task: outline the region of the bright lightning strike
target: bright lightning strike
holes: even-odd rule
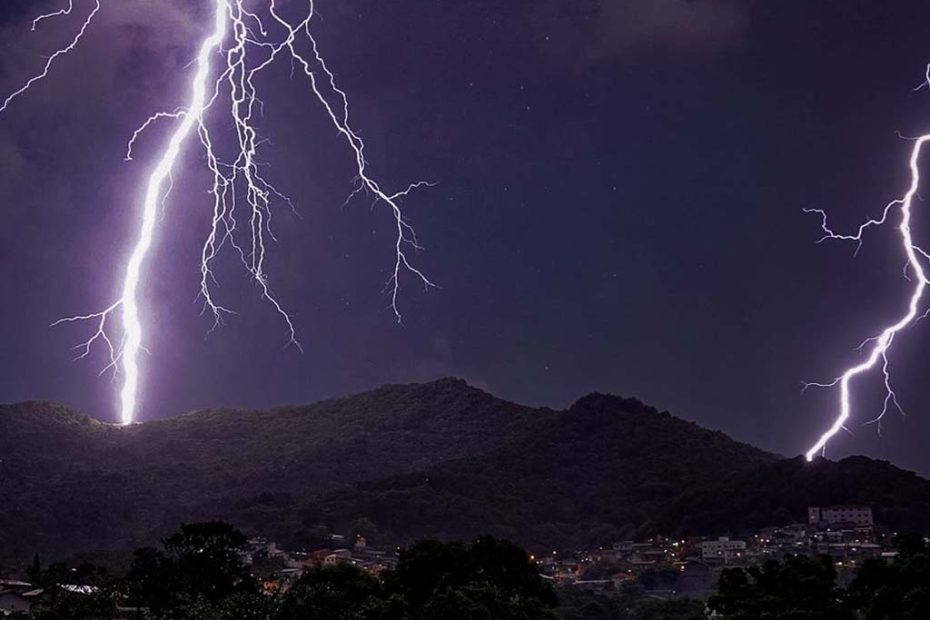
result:
[[[870,220],[860,226],[854,234],[838,234],[830,228],[824,211],[817,209],[806,210],[820,215],[824,235],[821,240],[833,239],[854,241],[861,246],[864,235],[869,228],[882,226],[894,217],[899,218],[897,228],[900,234],[900,243],[907,258],[906,273],[910,271],[913,275],[913,287],[906,310],[896,321],[884,327],[878,335],[868,339],[859,348],[867,352],[864,360],[844,371],[839,377],[828,383],[815,383],[810,385],[820,387],[839,387],[839,412],[833,423],[806,452],[808,462],[823,452],[828,442],[844,428],[851,415],[851,403],[850,384],[854,378],[879,366],[883,376],[883,384],[886,391],[882,410],[876,418],[871,421],[879,424],[891,405],[901,410],[890,381],[888,353],[897,335],[923,317],[919,314],[921,303],[928,281],[926,266],[923,261],[930,260],[930,255],[913,242],[911,227],[912,203],[918,192],[921,182],[919,165],[924,145],[930,141],[930,134],[926,134],[914,140],[909,160],[910,176],[910,185],[904,196],[887,204],[880,218]],[[930,86],[930,66],[928,66],[926,85]]]
[[[102,343],[110,358],[105,370],[122,371],[123,382],[119,393],[121,422],[128,425],[137,419],[140,385],[139,355],[144,349],[144,328],[138,293],[144,276],[143,267],[154,239],[158,209],[170,193],[172,178],[187,139],[194,133],[202,146],[208,170],[212,173],[212,222],[201,252],[199,293],[215,327],[232,311],[219,303],[214,294],[213,262],[224,247],[231,248],[286,326],[289,344],[300,348],[293,320],[273,293],[265,267],[268,238],[274,240],[271,224],[273,202],[282,202],[294,209],[291,201],[265,178],[258,152],[264,141],[253,122],[263,108],[255,83],[256,77],[282,56],[307,77],[311,92],[354,155],[358,186],[349,198],[360,192],[370,193],[392,213],[395,230],[393,267],[386,285],[394,315],[399,322],[398,300],[401,274],[408,273],[426,287],[434,286],[424,273],[410,262],[409,251],[420,249],[414,231],[404,216],[399,202],[413,190],[430,183],[418,181],[395,193],[384,190],[368,171],[364,142],[349,122],[349,101],[320,53],[310,27],[315,14],[313,0],[307,0],[305,13],[296,23],[282,16],[276,0],[210,0],[214,6],[213,28],[199,45],[186,105],[173,111],[153,113],[130,137],[125,158],[132,161],[135,145],[152,124],[166,119],[176,123],[148,179],[141,207],[138,236],[127,260],[120,297],[102,311],[60,319],[54,324],[89,321],[96,327],[88,340],[78,346],[80,359],[89,355],[95,344]],[[71,41],[48,58],[42,70],[2,101],[0,113],[37,83],[46,78],[58,59],[72,51],[80,42],[101,9],[101,0],[95,0]],[[232,122],[235,138],[231,156],[223,157],[211,127],[210,111],[222,110]],[[65,8],[38,16],[31,25],[34,31],[44,20],[72,15],[75,3],[70,0]],[[119,339],[110,332],[118,311],[122,330]],[[265,9],[250,9],[260,3]]]

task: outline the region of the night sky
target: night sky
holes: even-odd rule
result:
[[[415,260],[440,287],[427,293],[409,277],[399,298],[404,324],[396,325],[383,289],[393,261],[390,214],[362,197],[342,206],[353,185],[352,155],[286,61],[262,78],[268,177],[295,200],[300,218],[280,207],[267,266],[275,293],[293,316],[305,353],[287,347],[284,326],[230,254],[218,270],[220,300],[241,313],[208,337],[209,318],[198,315],[199,252],[212,208],[201,153],[189,145],[145,272],[147,341],[140,417],[148,420],[202,407],[306,403],[390,383],[423,381],[454,374],[503,398],[561,408],[591,390],[631,396],[785,456],[800,454],[834,418],[835,391],[801,391],[802,381],[829,380],[858,357],[854,347],[903,309],[909,289],[901,274],[905,259],[892,228],[871,233],[861,251],[837,241],[817,245],[820,221],[802,208],[825,208],[837,229],[850,230],[907,189],[909,143],[901,138],[930,131],[930,94],[918,87],[930,56],[930,4],[920,1],[750,0],[319,0],[315,35],[352,104],[352,118],[365,139],[372,173],[390,190],[422,178],[438,183],[404,203],[424,248]],[[73,362],[70,348],[89,335],[90,325],[48,328],[57,317],[102,309],[116,297],[148,170],[170,126],[147,133],[134,162],[123,162],[126,140],[146,116],[184,104],[197,41],[210,27],[209,3],[190,0],[109,1],[80,47],[0,119],[0,265],[0,401],[55,400],[110,422],[116,418],[116,384],[98,375],[104,356]],[[930,475],[929,323],[901,334],[891,356],[895,385],[908,417],[889,415],[879,437],[874,426],[859,426],[880,410],[880,373],[857,383],[856,422],[827,450],[830,457],[863,452]],[[77,26],[66,18],[30,33],[31,17],[65,2],[4,0],[0,15],[0,92],[15,90]],[[915,206],[915,236],[930,238],[930,218],[919,201]]]

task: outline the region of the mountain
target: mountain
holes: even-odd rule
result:
[[[384,542],[431,536],[464,538],[488,531],[539,549],[596,543],[651,532],[718,534],[761,526],[786,517],[803,518],[807,505],[849,502],[873,504],[888,525],[930,529],[930,482],[888,464],[859,457],[837,462],[784,459],[632,400],[598,393],[586,396],[564,411],[526,407],[500,400],[457,379],[445,379],[425,384],[386,386],[360,395],[329,400],[305,407],[283,407],[265,411],[203,410],[160,421],[124,427],[109,426],[55,404],[36,402],[0,406],[0,560],[62,555],[84,550],[118,550],[151,543],[183,521],[223,517],[250,531],[299,545],[321,529],[365,532]]]
[[[786,459],[737,442],[720,432],[710,431],[630,399],[592,393],[532,434],[483,456],[462,459],[423,472],[358,484],[355,489],[325,497],[322,513],[329,522],[347,524],[354,515],[365,515],[391,537],[406,540],[426,534],[443,538],[466,538],[482,530],[519,541],[532,550],[587,546],[655,533],[715,535],[748,533],[787,520],[805,520],[808,506],[850,503],[873,505],[879,522],[897,528],[930,531],[930,481],[885,462],[854,456],[835,463],[822,458],[810,464],[801,457]]]
[[[285,407],[264,411],[211,410],[194,412],[171,419],[124,427],[103,424],[54,404],[35,402],[0,407],[0,557],[49,550],[53,553],[140,544],[188,519],[224,516],[247,497],[308,498],[362,481],[408,472],[427,470],[444,462],[498,448],[513,437],[521,436],[556,412],[533,409],[501,401],[458,380],[443,380],[424,385],[390,386],[348,398],[335,399],[304,407]]]

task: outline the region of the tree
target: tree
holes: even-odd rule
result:
[[[386,591],[405,600],[410,608],[410,617],[420,620],[543,620],[554,617],[552,610],[558,602],[551,587],[543,581],[524,550],[512,543],[489,537],[481,537],[468,547],[460,543],[445,543],[437,541],[421,542],[402,552],[397,569],[385,576]]]
[[[559,606],[557,612],[560,620],[618,620],[626,617],[623,597],[619,596],[610,597],[570,585],[562,587],[558,591]]]
[[[39,554],[35,553],[30,567],[27,572],[27,576],[32,584],[40,585],[43,578],[43,574]]]
[[[824,556],[813,558],[788,556],[782,561],[769,561],[759,567],[726,569],[722,574],[719,585],[719,593],[710,599],[709,608],[721,617],[730,620],[852,620],[854,616],[842,606],[840,593],[836,586],[836,572],[830,559]]]
[[[376,617],[376,610],[381,608],[381,604],[384,597],[380,583],[374,578],[351,565],[337,565],[339,566],[314,568],[304,573],[285,594],[276,620],[363,620]]]
[[[128,580],[130,603],[147,607],[157,620],[554,620],[553,608],[558,604],[553,590],[541,577],[525,551],[514,544],[485,536],[468,545],[435,541],[421,542],[402,552],[396,570],[387,571],[382,582],[350,564],[314,568],[305,572],[284,593],[263,594],[240,556],[246,538],[227,523],[213,522],[183,525],[178,532],[163,540],[163,552],[152,548],[137,549]]]
[[[317,524],[311,527],[301,529],[291,538],[289,546],[307,551],[314,551],[327,548],[331,548],[332,544],[331,532],[328,527],[322,524]]]
[[[43,570],[36,554],[28,573],[30,581],[35,585],[45,590],[41,604],[30,617],[39,620],[105,620],[118,617],[117,603],[120,593],[117,584],[109,577],[104,569],[88,563],[83,563],[73,569],[62,563],[53,563]]]
[[[922,537],[917,535],[897,536],[893,542],[899,554],[892,563],[875,559],[865,562],[848,590],[848,603],[851,608],[859,610],[864,620],[923,620],[930,617],[930,548]]]
[[[131,593],[157,616],[172,617],[178,614],[192,614],[194,609],[200,609],[200,615],[204,614],[202,607],[219,607],[233,597],[258,596],[258,586],[241,557],[240,553],[246,542],[245,536],[228,523],[218,522],[183,524],[178,531],[162,541],[165,552],[149,549],[137,549],[130,573]]]
[[[655,600],[643,599],[628,615],[629,620],[705,620],[705,615],[704,603],[701,601],[686,599]]]
[[[421,542],[402,552],[397,568],[385,574],[383,583],[349,565],[313,569],[307,572],[284,594],[278,620],[554,620],[552,609],[557,603],[554,592],[541,578],[524,550],[511,543],[484,536],[470,545],[432,541]]]
[[[413,606],[422,607],[436,591],[460,587],[467,582],[471,571],[470,557],[465,546],[458,542],[448,543],[437,541],[422,541],[401,552],[399,564],[396,569],[385,576],[385,584],[389,591],[396,593]]]

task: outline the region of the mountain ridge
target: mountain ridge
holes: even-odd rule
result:
[[[34,552],[57,556],[84,550],[124,549],[152,542],[184,521],[218,518],[295,545],[303,544],[312,530],[352,531],[361,528],[382,541],[401,542],[424,537],[464,538],[487,531],[539,548],[589,544],[656,532],[724,534],[768,524],[775,513],[803,518],[806,503],[872,502],[888,524],[930,529],[930,482],[886,463],[863,458],[808,464],[764,451],[632,399],[592,392],[562,410],[529,407],[502,400],[459,379],[442,379],[428,383],[388,385],[356,395],[329,399],[305,406],[283,406],[265,410],[205,409],[162,420],[123,427],[102,423],[56,404],[39,401],[0,406],[0,514],[0,558],[30,558]]]

